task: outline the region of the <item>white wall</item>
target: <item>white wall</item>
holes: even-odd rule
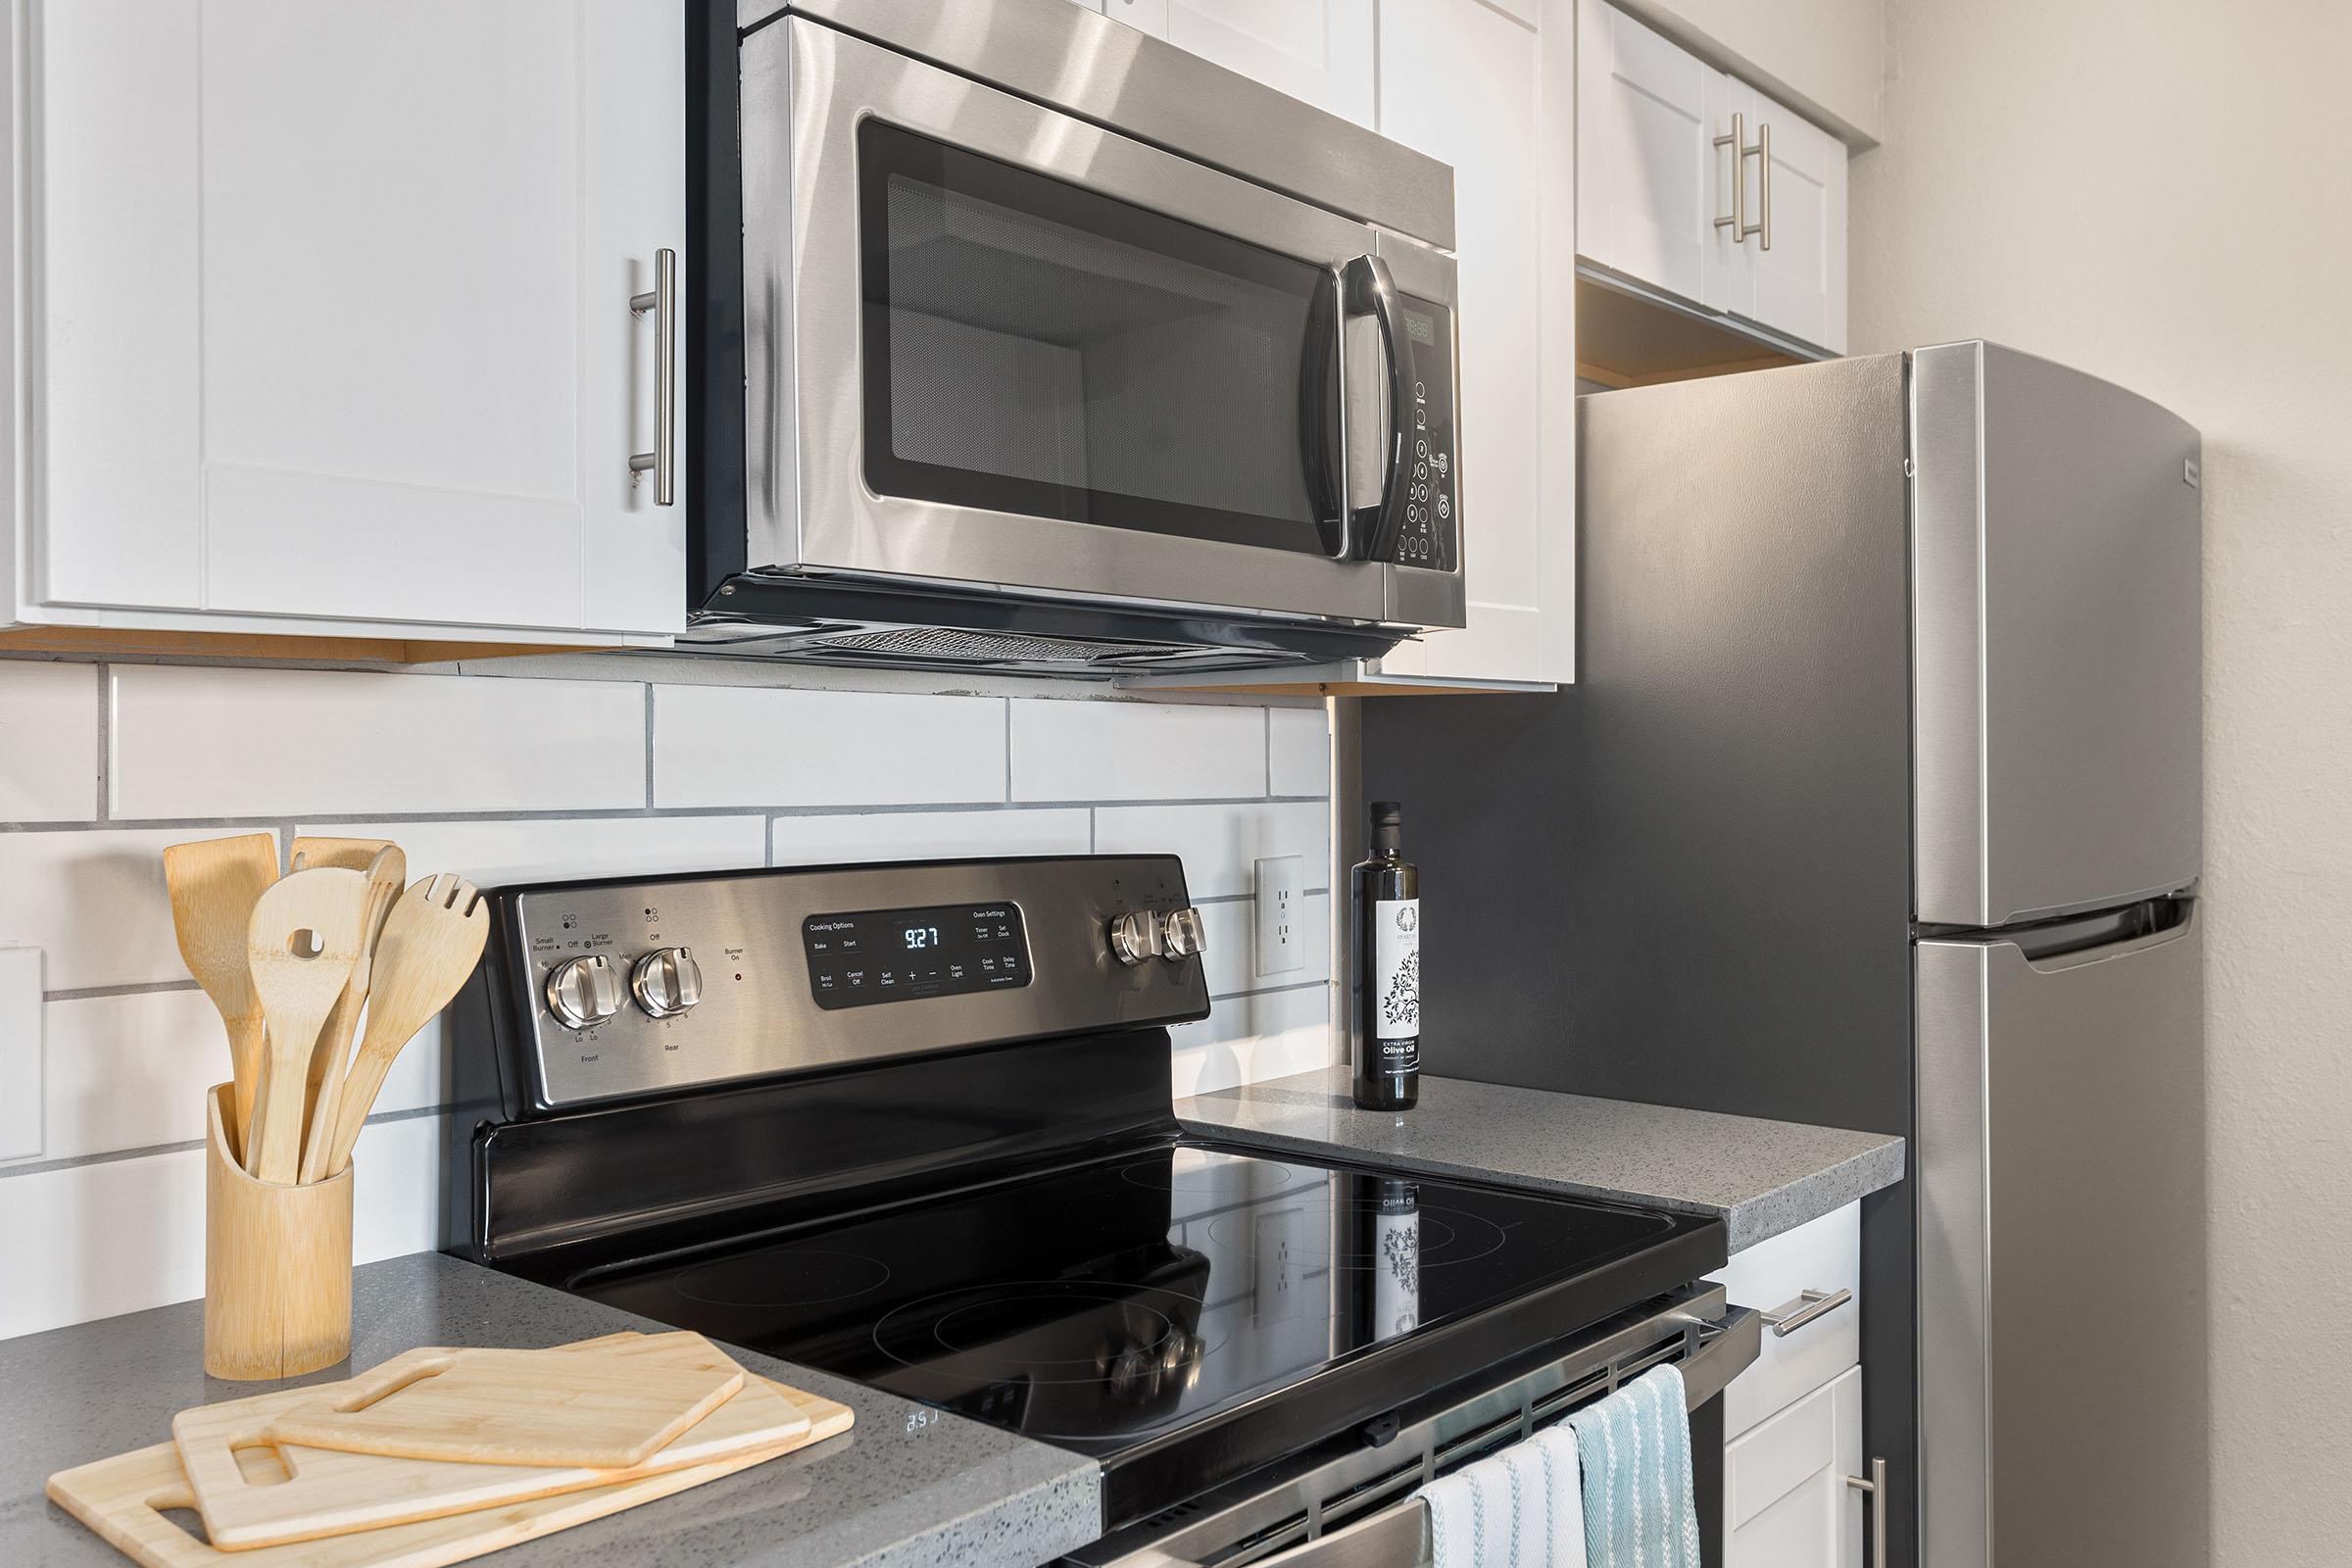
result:
[[[2325,1323],[2352,1293],[2352,978],[2344,912],[2352,867],[2352,305],[2346,301],[2352,215],[2341,159],[2352,7],[2280,0],[2219,6],[2206,0],[1892,0],[1884,145],[1851,169],[1851,341],[1860,353],[1981,334],[2080,366],[2159,399],[2205,432],[2208,982],[2216,1561],[2231,1568],[2342,1562],[2352,1534],[2352,1349]],[[2099,1346],[2129,1353],[2129,1305],[2103,1313]]]
[[[0,948],[26,943],[42,952],[37,1030],[13,1029],[0,1003],[0,1338],[202,1294],[202,1088],[225,1075],[221,1026],[177,956],[159,860],[165,845],[232,832],[309,832],[396,839],[414,876],[453,869],[483,885],[531,878],[950,855],[1176,851],[1209,924],[1210,1019],[1177,1030],[1171,1072],[1178,1095],[1327,1064],[1328,736],[1318,706],[1076,700],[1068,687],[1020,696],[794,689],[778,674],[696,660],[572,659],[563,679],[493,661],[482,675],[0,661]],[[436,1023],[396,1063],[357,1151],[357,1250],[365,1261],[438,1245],[438,1140],[448,1098],[446,1051]],[[1249,893],[1255,857],[1299,854],[1307,863],[1301,970],[1254,975]]]

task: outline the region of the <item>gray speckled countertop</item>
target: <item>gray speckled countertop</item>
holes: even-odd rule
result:
[[[1346,1069],[1333,1068],[1194,1097],[1177,1103],[1178,1118],[1189,1132],[1280,1150],[1362,1157],[1437,1175],[1469,1177],[1718,1216],[1725,1221],[1733,1253],[1901,1180],[1906,1147],[1898,1137],[1424,1076],[1416,1108],[1404,1113],[1370,1112],[1353,1105]]]
[[[1100,1535],[1100,1473],[1094,1461],[770,1357],[730,1350],[748,1369],[853,1406],[852,1432],[702,1487],[494,1554],[495,1563],[598,1568],[658,1562],[667,1565],[793,1564],[793,1568],[1031,1565],[1060,1556]],[[119,1564],[126,1560],[41,1494],[51,1472],[170,1439],[170,1417],[179,1409],[307,1382],[335,1381],[416,1346],[548,1346],[652,1324],[645,1319],[435,1253],[372,1263],[357,1271],[351,1363],[285,1384],[219,1382],[201,1367],[202,1302],[187,1302],[0,1343],[0,1564]],[[910,1430],[909,1416],[920,1409],[930,1419]]]

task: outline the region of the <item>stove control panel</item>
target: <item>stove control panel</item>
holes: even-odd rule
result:
[[[528,885],[490,893],[499,938],[498,982],[515,994],[520,1082],[526,1106],[544,1110],[970,1046],[1176,1023],[1207,1015],[1202,925],[1174,856],[1093,856],[713,873],[674,878]]]

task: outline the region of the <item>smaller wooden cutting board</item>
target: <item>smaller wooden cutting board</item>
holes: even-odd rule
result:
[[[739,1391],[743,1371],[698,1335],[650,1337],[662,1341],[699,1342],[700,1354],[647,1354],[612,1346],[552,1350],[460,1349],[396,1367],[390,1363],[272,1417],[266,1437],[275,1443],[412,1458],[499,1464],[621,1469],[637,1466]]]
[[[809,1418],[792,1396],[764,1379],[747,1378],[739,1393],[638,1466],[623,1471],[424,1460],[270,1443],[267,1433],[276,1413],[319,1398],[320,1388],[286,1391],[183,1410],[172,1423],[173,1440],[208,1536],[215,1546],[240,1550],[372,1529],[536,1498],[778,1448],[808,1440]],[[625,1335],[564,1348],[565,1354],[594,1348],[642,1358],[681,1354],[700,1359],[712,1348],[697,1335]],[[445,1354],[429,1348],[385,1363],[378,1373]],[[253,1469],[240,1462],[240,1449],[252,1455]]]
[[[704,1484],[850,1429],[853,1417],[847,1406],[785,1388],[810,1421],[808,1433],[781,1448],[514,1504],[326,1539],[232,1552],[210,1545],[170,1515],[194,1507],[173,1445],[165,1443],[60,1473],[49,1479],[47,1496],[145,1568],[439,1568],[541,1537]]]

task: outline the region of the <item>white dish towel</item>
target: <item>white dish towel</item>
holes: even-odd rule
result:
[[[1586,1534],[1577,1442],[1567,1426],[1560,1424],[1430,1483],[1420,1494],[1429,1505],[1434,1568],[1587,1568]]]

